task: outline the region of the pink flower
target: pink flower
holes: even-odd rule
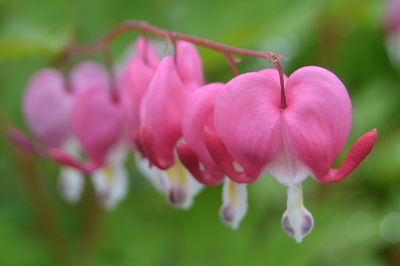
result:
[[[163,59],[160,63],[151,81],[148,89],[143,98],[141,105],[141,125],[138,136],[139,147],[151,163],[161,169],[169,176],[170,186],[167,190],[168,196],[171,203],[176,206],[187,208],[191,205],[192,198],[199,190],[200,185],[189,175],[179,162],[175,160],[175,147],[179,139],[182,139],[182,116],[188,102],[188,98],[191,92],[203,84],[203,76],[201,60],[194,46],[187,42],[178,42],[175,57],[170,56]]]
[[[351,128],[351,103],[346,88],[336,76],[327,70],[317,67],[305,67],[296,71],[284,82],[287,107],[281,107],[281,89],[277,71],[243,74],[230,81],[217,97],[215,109],[215,132],[209,129],[206,133],[206,139],[210,153],[234,181],[248,183],[256,181],[263,173],[268,172],[288,188],[288,207],[282,221],[285,231],[299,242],[311,231],[313,223],[312,215],[303,207],[300,183],[309,175],[323,182],[334,182],[339,181],[349,175],[368,154],[376,141],[377,134],[374,129],[360,137],[353,146],[339,169],[329,169],[343,149]]]
[[[34,75],[28,83],[24,98],[24,114],[28,124],[34,134],[47,145],[37,149],[39,155],[46,156],[49,148],[58,149],[68,156],[78,158],[81,150],[72,133],[71,126],[71,111],[77,94],[88,86],[93,85],[93,83],[107,83],[106,75],[102,67],[96,63],[90,62],[84,62],[73,69],[70,76],[70,84],[68,89],[66,81],[58,71],[51,69],[46,69],[41,71]],[[67,201],[72,202],[76,202],[80,197],[83,187],[83,178],[82,173],[73,168],[67,166],[61,168],[60,175],[60,184],[61,192]],[[29,143],[29,139],[25,138],[26,142]]]
[[[223,87],[223,83],[212,83],[196,89],[190,96],[188,102],[190,103],[185,110],[182,123],[183,135],[184,139],[179,142],[177,146],[178,155],[183,164],[198,181],[205,185],[217,185],[222,183],[225,178],[225,174],[222,168],[213,160],[208,151],[203,136],[204,129],[207,128],[214,130],[214,110],[216,97]],[[237,184],[226,177],[223,190],[223,206],[221,207],[220,214],[222,221],[233,228],[237,228],[247,209],[247,195],[246,184]]]
[[[136,135],[138,131],[140,123],[140,106],[144,95],[148,88],[153,75],[156,70],[159,63],[155,52],[153,48],[146,38],[140,36],[136,42],[135,50],[136,54],[135,55],[124,68],[120,74],[118,81],[118,85],[121,95],[121,101],[124,108],[129,129],[131,135]]]
[[[57,70],[51,69],[44,69],[35,74],[29,81],[24,95],[23,104],[23,113],[27,123],[32,132],[43,142],[52,147],[60,147],[70,133],[69,126],[70,112],[75,92],[66,90],[62,75]]]

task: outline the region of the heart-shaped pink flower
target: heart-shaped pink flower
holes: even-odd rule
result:
[[[370,152],[376,141],[377,134],[375,129],[361,136],[352,147],[339,169],[329,169],[343,148],[350,132],[351,124],[351,103],[346,89],[340,80],[332,73],[320,67],[305,67],[296,71],[288,78],[284,80],[284,89],[280,85],[278,71],[267,71],[243,74],[231,80],[217,97],[215,109],[215,132],[210,131],[205,134],[208,149],[213,158],[223,167],[227,175],[237,182],[254,182],[266,171],[288,187],[288,207],[282,219],[282,224],[286,232],[300,242],[313,228],[313,217],[303,205],[300,183],[309,175],[323,182],[336,182],[348,176]],[[286,106],[282,106],[282,91],[286,97]]]
[[[153,48],[146,38],[140,36],[136,42],[135,48],[136,54],[129,62],[127,66],[122,70],[118,79],[118,88],[120,89],[121,99],[126,115],[128,126],[132,135],[136,135],[138,131],[140,123],[140,106],[144,95],[148,88],[153,75],[156,70],[159,63],[155,52]]]
[[[203,82],[202,73],[202,64],[199,56],[194,46],[187,42],[177,42],[177,51],[175,57],[170,56],[163,59],[159,65],[155,73],[148,89],[143,99],[141,107],[141,120],[140,139],[144,146],[146,155],[151,162],[161,169],[167,169],[173,165],[175,160],[174,155],[174,151],[176,143],[182,136],[182,116],[185,109],[189,95],[195,89],[201,86]]]
[[[46,144],[52,147],[60,147],[70,132],[69,128],[70,110],[72,105],[74,93],[65,89],[64,82],[62,75],[57,70],[51,69],[44,69],[35,74],[28,83],[23,101],[23,112],[28,125],[32,132],[41,140]]]
[[[187,107],[184,114],[182,123],[183,135],[184,141],[179,142],[177,148],[180,159],[185,166],[198,181],[206,185],[216,185],[222,183],[224,178],[224,171],[218,166],[210,155],[206,147],[203,136],[204,128],[214,129],[214,109],[216,97],[222,88],[224,84],[220,83],[212,83],[196,89],[190,96],[188,100],[191,103]]]

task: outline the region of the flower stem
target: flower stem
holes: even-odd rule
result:
[[[80,46],[74,45],[67,46],[65,53],[72,55],[89,54],[96,52],[103,51],[105,46],[108,46],[115,38],[128,31],[138,31],[142,34],[145,33],[149,33],[172,41],[179,40],[187,41],[197,45],[202,46],[221,53],[224,55],[229,54],[241,55],[245,56],[262,58],[266,59],[272,63],[276,62],[279,59],[285,59],[281,55],[270,52],[263,52],[244,49],[234,47],[215,42],[205,39],[193,36],[166,30],[149,24],[143,21],[126,21],[116,27],[101,38],[94,42],[89,44]]]

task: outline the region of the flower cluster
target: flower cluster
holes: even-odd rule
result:
[[[159,58],[151,45],[143,36],[136,41],[136,53],[116,75],[114,80],[110,80],[103,66],[92,62],[81,63],[72,70],[66,83],[61,73],[53,69],[46,69],[36,73],[28,83],[23,104],[25,118],[31,130],[42,143],[39,147],[15,131],[12,137],[26,148],[53,159],[61,165],[60,181],[62,193],[69,202],[79,201],[85,174],[89,176],[97,193],[98,198],[105,208],[112,208],[126,195],[129,181],[124,165],[127,152],[134,151],[139,170],[165,195],[172,206],[186,209],[190,207],[196,194],[205,186],[223,185],[220,215],[223,222],[236,229],[247,211],[247,191],[246,184],[255,182],[267,172],[288,188],[287,208],[282,217],[282,225],[287,234],[299,242],[313,229],[313,217],[303,205],[301,184],[309,175],[321,182],[337,182],[349,175],[368,154],[375,143],[377,135],[376,129],[366,133],[354,143],[339,169],[330,168],[344,147],[350,131],[352,115],[351,104],[346,88],[334,74],[323,68],[310,66],[301,68],[286,78],[279,69],[269,69],[238,75],[225,84],[219,83],[205,84],[201,59],[194,45],[190,42],[180,41],[175,44],[175,54]]]

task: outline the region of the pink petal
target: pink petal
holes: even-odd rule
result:
[[[145,37],[142,36],[137,39],[135,48],[136,54],[135,58],[140,58],[147,66],[152,68],[154,69],[158,67],[159,61],[155,51],[153,47]]]
[[[118,88],[120,89],[121,97],[121,101],[125,110],[128,124],[132,132],[137,132],[140,124],[140,105],[144,95],[148,88],[158,63],[154,50],[152,48],[147,42],[145,38],[142,37],[138,39],[136,44],[137,54],[131,61],[128,66],[124,69],[118,78]]]
[[[110,93],[106,86],[89,86],[78,95],[74,104],[72,114],[72,128],[74,133],[85,153],[89,158],[99,164],[103,164],[109,151],[120,139],[124,131],[124,120],[123,111],[121,105],[112,101]]]
[[[92,85],[94,86],[99,85],[108,84],[108,77],[106,72],[103,66],[99,63],[90,61],[86,61],[81,63],[72,69],[71,76],[70,75],[72,86],[74,91],[80,91]]]
[[[174,61],[172,57],[166,57],[161,62],[155,73],[147,91],[142,101],[141,110],[141,122],[143,127],[146,128],[153,137],[152,150],[154,150],[153,163],[164,169],[173,165],[174,161],[174,148],[176,143],[182,136],[181,124],[183,111],[185,110],[187,99],[194,87],[190,86],[185,86],[179,78]]]
[[[343,179],[349,175],[367,156],[375,145],[377,138],[377,132],[375,129],[366,133],[357,140],[352,146],[350,150],[339,169],[330,169],[328,173],[324,176],[317,176],[318,180],[322,182],[337,182]]]
[[[286,85],[286,90],[287,108],[283,111],[282,122],[282,132],[284,141],[287,145],[288,152],[303,163],[313,172],[315,176],[324,176],[345,145],[351,126],[351,103],[346,89],[340,80],[332,73],[322,68],[316,67],[305,67],[296,71],[290,76]]]
[[[101,166],[101,165],[96,163],[92,161],[89,161],[85,163],[83,163],[77,160],[62,150],[61,149],[53,148],[48,151],[50,157],[52,158],[60,164],[66,166],[74,168],[80,171],[85,174],[90,174]]]
[[[53,69],[44,69],[34,75],[28,83],[23,101],[23,112],[29,127],[36,136],[50,146],[57,147],[61,145],[69,133],[69,117],[73,96],[65,90],[63,78],[59,72]]]
[[[249,183],[254,182],[257,178],[248,177],[243,171],[239,171],[235,169],[234,164],[234,160],[228,152],[224,144],[217,134],[212,130],[211,131],[207,126],[204,131],[204,135],[203,136],[207,149],[214,160],[223,170],[227,176],[233,180],[238,183]]]
[[[189,170],[194,168],[192,174],[200,182],[207,185],[223,183],[224,174],[221,168],[218,166],[210,155],[205,145],[203,137],[203,132],[205,127],[212,129],[214,129],[214,112],[215,100],[217,95],[223,87],[223,83],[213,83],[196,89],[190,96],[188,101],[189,103],[185,112],[182,123],[183,136],[187,144],[187,147],[182,144],[180,146],[182,150],[180,154],[181,160]],[[187,154],[188,157],[193,158],[193,154],[192,156],[189,151],[191,149],[198,159],[197,166],[193,165],[193,160],[189,160],[191,167],[185,164],[186,160],[182,154]],[[200,172],[199,165],[201,163],[204,170]]]
[[[47,156],[45,152],[31,139],[27,136],[21,131],[15,128],[11,127],[10,126],[7,130],[7,135],[10,141],[18,147],[24,151],[35,155],[45,157]]]
[[[181,79],[183,83],[187,84],[191,84],[197,87],[202,86],[204,83],[202,62],[196,48],[193,44],[183,41],[177,42],[176,62],[177,70]]]
[[[228,152],[244,169],[247,174],[252,178],[251,182],[254,182],[259,176],[263,168],[275,158],[281,146],[280,125],[281,114],[280,105],[280,88],[278,80],[269,76],[258,73],[248,73],[239,76],[231,80],[223,89],[217,97],[215,111],[215,122],[217,134],[224,143]]]

